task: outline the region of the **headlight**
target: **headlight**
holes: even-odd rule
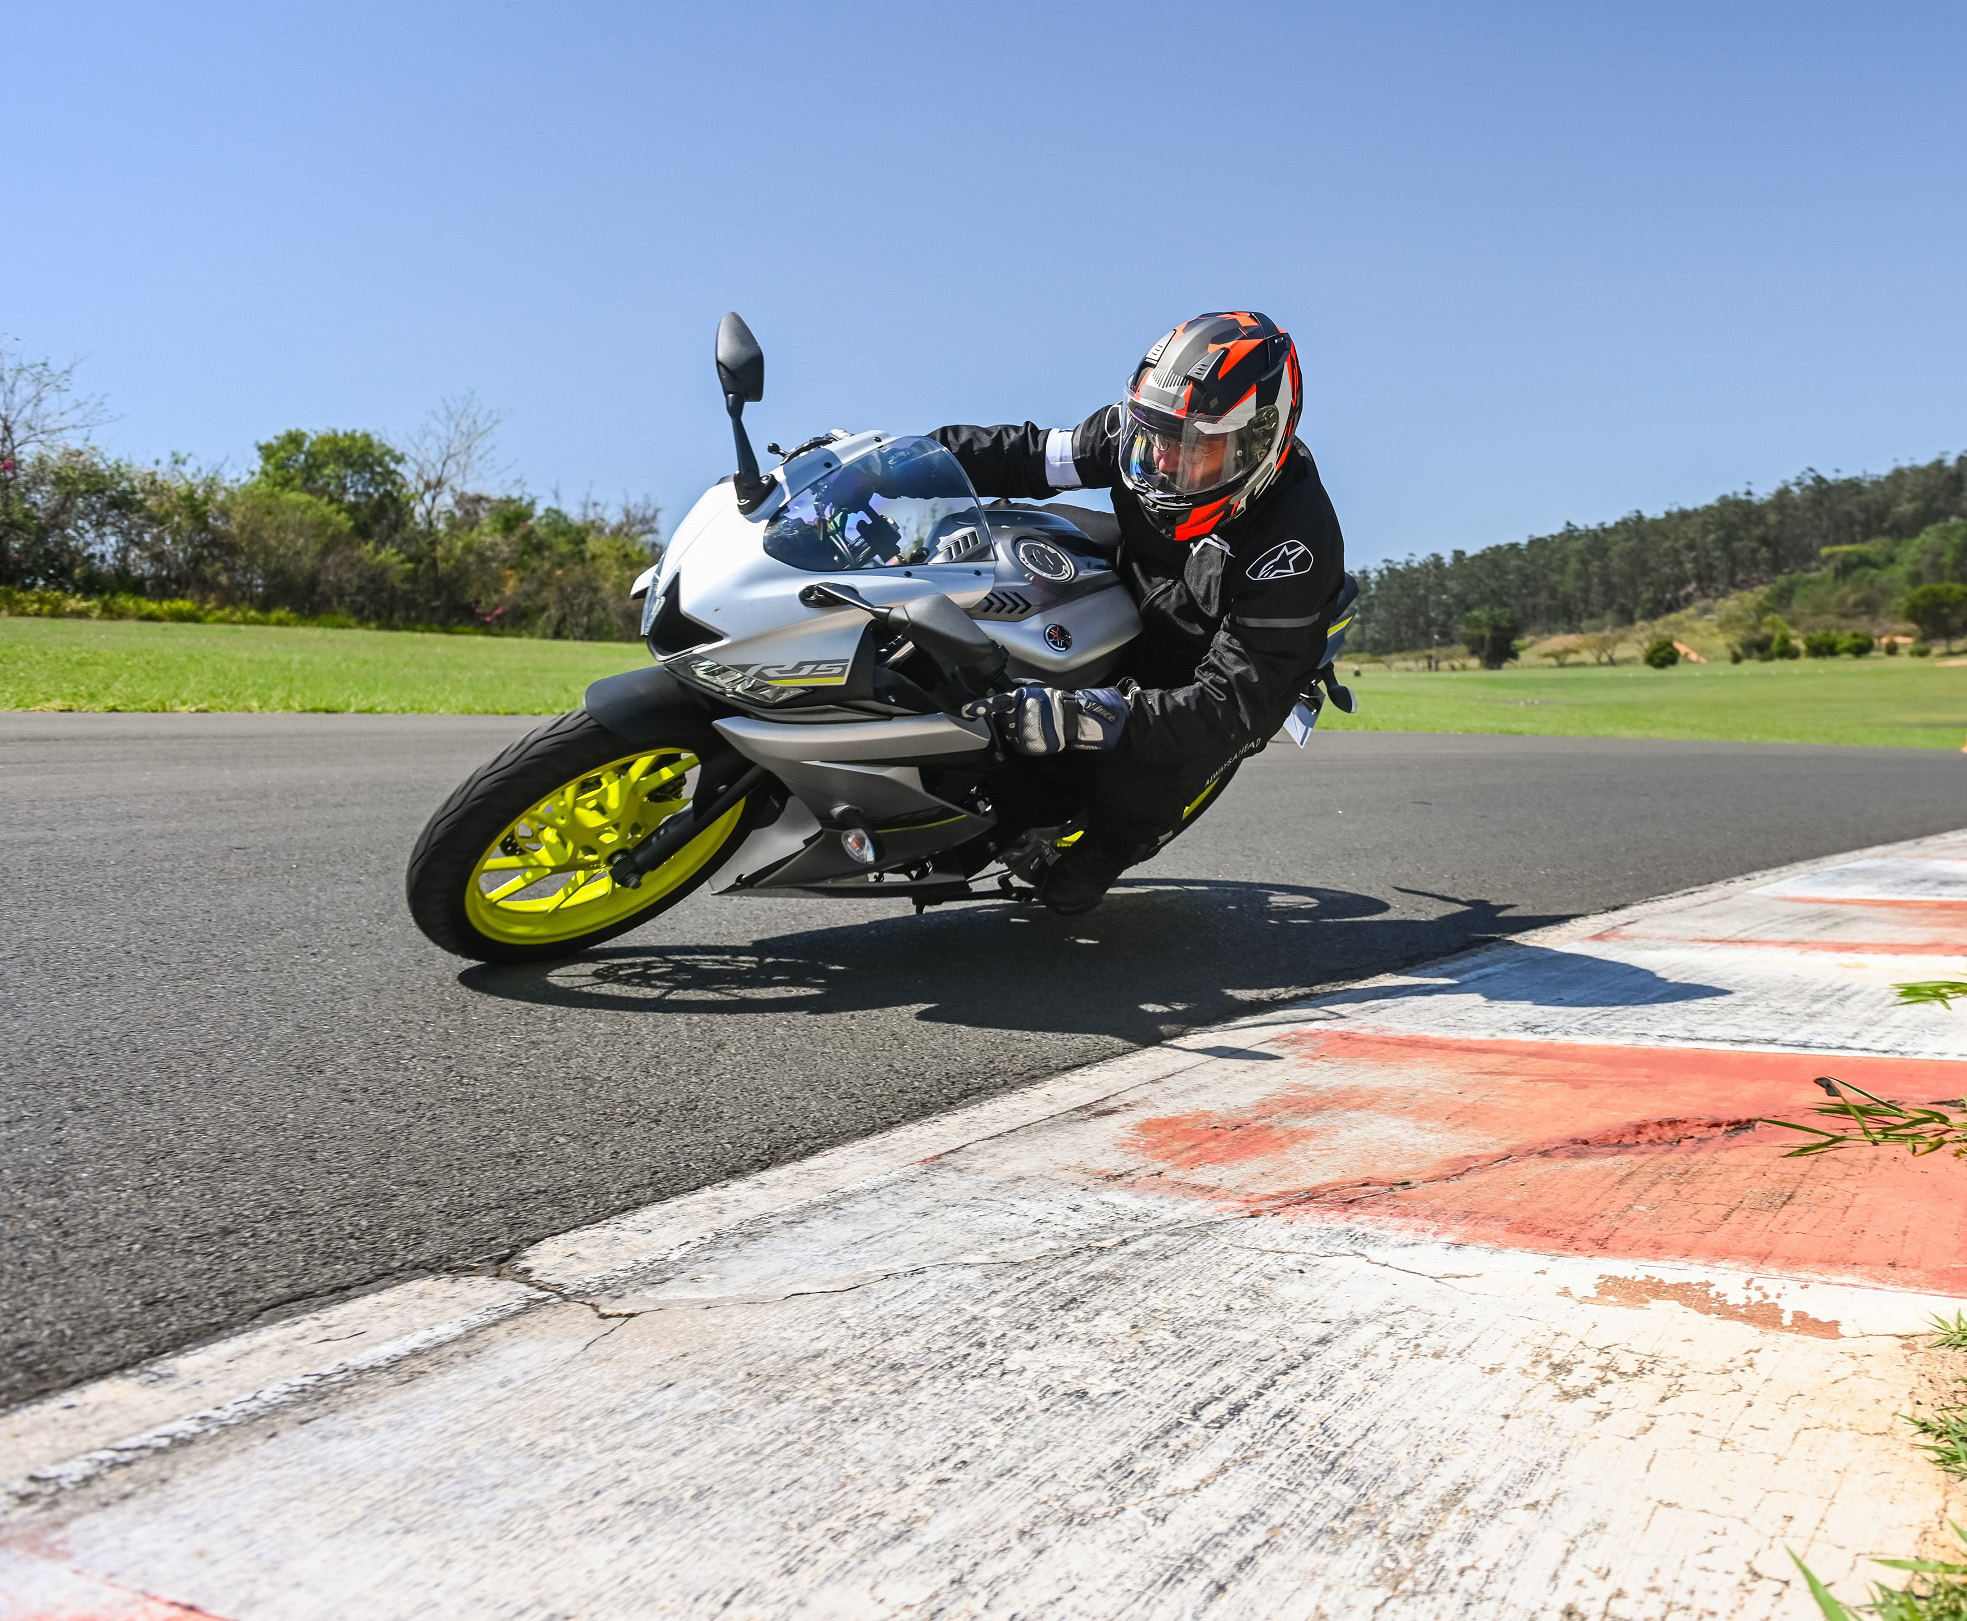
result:
[[[664,661],[665,667],[692,684],[728,697],[738,698],[748,702],[773,705],[806,695],[808,688],[774,685],[756,678],[746,671],[726,666],[701,655],[686,653],[674,656]]]

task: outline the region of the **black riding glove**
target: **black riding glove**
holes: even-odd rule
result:
[[[1043,756],[1069,750],[1106,750],[1117,745],[1130,712],[1125,692],[1117,687],[1068,691],[1030,683],[978,701],[964,708],[965,716],[989,719],[1006,745],[1026,755]]]

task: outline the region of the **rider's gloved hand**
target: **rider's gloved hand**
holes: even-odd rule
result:
[[[963,713],[976,718],[988,718],[1008,746],[1026,755],[1049,755],[1068,750],[1105,750],[1117,745],[1129,714],[1128,698],[1121,688],[1066,690],[1028,683],[968,705]]]

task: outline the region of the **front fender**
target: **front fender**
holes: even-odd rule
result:
[[[597,680],[586,689],[583,704],[587,714],[636,747],[652,747],[666,743],[708,743],[718,741],[711,724],[714,717],[709,707],[662,666],[653,665]]]

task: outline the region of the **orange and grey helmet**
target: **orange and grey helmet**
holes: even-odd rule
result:
[[[1302,407],[1302,377],[1294,345],[1288,334],[1260,312],[1207,313],[1177,327],[1151,348],[1133,374],[1120,407],[1119,477],[1149,513],[1181,540],[1194,540],[1238,515],[1272,481],[1288,456]]]

